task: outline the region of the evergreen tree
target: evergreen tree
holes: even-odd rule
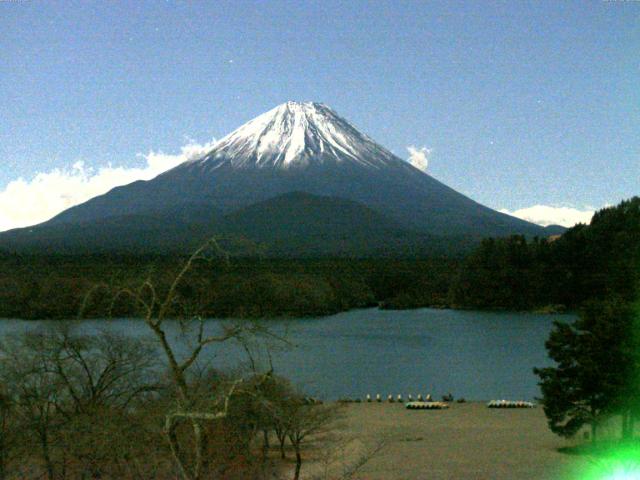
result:
[[[590,425],[593,441],[597,436],[597,425],[604,417],[619,413],[623,418],[623,435],[630,436],[632,429],[632,418],[637,409],[638,387],[638,347],[633,310],[628,304],[618,300],[588,302],[577,320],[571,324],[557,322],[546,344],[549,355],[558,365],[533,370],[541,379],[540,384],[543,396],[542,401],[550,429],[561,436],[571,437],[585,425]]]

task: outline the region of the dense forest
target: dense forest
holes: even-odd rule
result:
[[[451,271],[457,267],[457,261],[445,259],[407,260],[364,260],[342,259],[327,260],[243,259],[213,259],[199,263],[182,285],[179,292],[183,301],[197,306],[201,314],[220,317],[261,317],[323,315],[355,308],[373,306],[385,301],[391,304],[412,302],[410,306],[427,305],[446,305]],[[121,256],[22,256],[6,255],[0,261],[0,317],[36,319],[51,318],[75,318],[88,292],[99,287],[103,294],[91,294],[84,316],[104,316],[110,306],[99,301],[106,291],[134,285],[147,278],[151,279],[160,291],[166,290],[185,258],[178,256],[137,257]],[[125,316],[133,313],[132,306],[118,304],[112,314]]]
[[[259,258],[214,258],[200,262],[182,285],[180,294],[183,301],[197,306],[204,315],[224,317],[258,317],[324,315],[355,308],[379,305],[384,308],[411,308],[427,306],[463,308],[531,310],[536,309],[576,309],[588,298],[616,295],[631,300],[639,277],[637,266],[640,259],[640,198],[635,198],[597,212],[590,225],[576,225],[559,237],[527,239],[521,236],[484,240],[465,258],[437,257],[416,259],[364,258],[279,259]],[[128,285],[138,285],[141,279],[151,278],[159,289],[166,289],[185,257],[178,255],[24,255],[0,253],[0,318],[75,318],[89,290],[98,288],[107,290]],[[106,295],[93,295],[84,312],[85,316],[103,316],[111,306],[99,302]],[[133,315],[132,306],[123,303],[113,306],[115,315]]]
[[[451,284],[450,303],[460,306],[478,308],[532,309],[555,305],[573,309],[578,308],[585,301],[593,298],[618,297],[624,301],[633,301],[640,276],[640,198],[635,197],[616,206],[603,209],[597,212],[588,226],[581,224],[568,230],[558,238],[528,240],[519,236],[502,239],[487,239],[471,254],[464,260]]]

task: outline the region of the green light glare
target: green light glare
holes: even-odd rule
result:
[[[640,447],[635,444],[631,446],[612,447],[604,451],[600,451],[590,459],[588,467],[570,476],[570,480],[640,480]]]
[[[606,476],[603,480],[640,480],[640,472],[638,472],[636,467],[635,471],[629,471],[626,467],[621,467],[615,471],[611,474]]]

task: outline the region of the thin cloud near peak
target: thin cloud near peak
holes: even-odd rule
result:
[[[427,170],[431,154],[432,154],[433,150],[424,146],[420,148],[411,145],[406,148],[409,153],[409,157],[406,161],[416,168],[424,172]]]

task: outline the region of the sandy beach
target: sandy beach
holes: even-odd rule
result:
[[[398,403],[366,403],[345,405],[339,430],[342,437],[352,439],[350,446],[343,454],[342,463],[347,464],[356,461],[360,453],[384,438],[385,446],[358,472],[357,479],[412,479],[447,480],[454,479],[495,480],[570,480],[575,478],[570,472],[581,467],[586,460],[557,452],[557,448],[572,444],[549,431],[542,408],[524,409],[488,409],[485,403],[470,402],[461,404],[455,403],[447,410],[422,411],[408,410]],[[306,478],[313,478],[319,467],[317,461],[314,466],[308,465]]]

